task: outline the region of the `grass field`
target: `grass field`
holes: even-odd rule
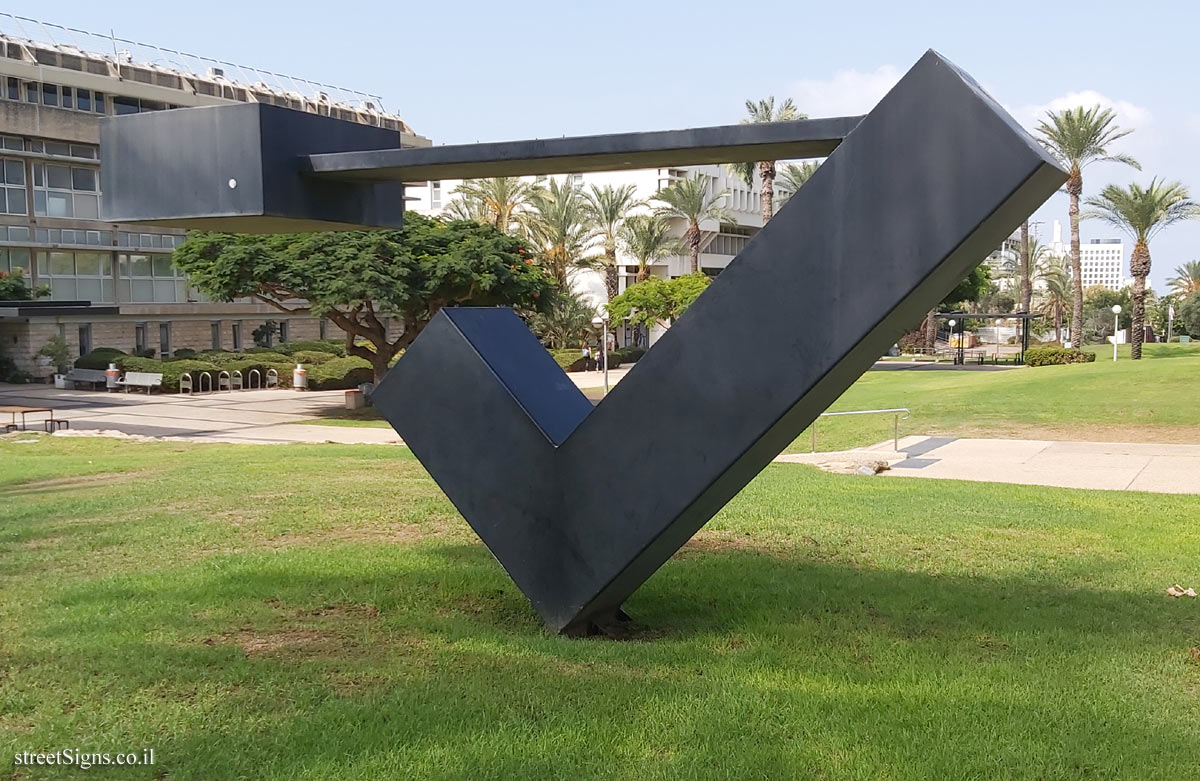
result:
[[[998,372],[948,371],[869,371],[830,407],[831,411],[905,407],[913,411],[910,420],[901,423],[901,434],[1136,442],[1200,443],[1200,345],[1145,345],[1145,359],[1138,363],[1128,360],[1128,346],[1121,346],[1121,361],[1111,362],[1111,347],[1089,347],[1099,355],[1097,363],[1068,366],[1027,368]],[[826,451],[882,442],[891,436],[892,418],[887,416],[825,419],[819,423],[819,450]],[[313,421],[336,425],[389,426],[372,407]],[[788,452],[808,452],[812,435],[807,431],[797,439]]]
[[[631,641],[547,637],[526,603],[407,450],[387,447],[192,445],[21,435],[0,439],[0,739],[3,753],[71,748],[100,752],[156,750],[154,768],[92,768],[86,777],[199,779],[554,778],[1189,778],[1200,768],[1200,600],[1171,600],[1163,590],[1174,582],[1200,586],[1200,497],[839,476],[790,465],[771,466],[626,604],[639,627]],[[76,777],[59,769],[10,770],[13,778]]]

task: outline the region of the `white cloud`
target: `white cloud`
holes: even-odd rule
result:
[[[1070,108],[1081,107],[1088,108],[1098,104],[1116,112],[1117,124],[1124,128],[1147,129],[1153,124],[1153,116],[1149,109],[1125,100],[1116,100],[1094,90],[1083,90],[1058,97],[1044,104],[1027,105],[1009,109],[1012,114],[1027,127],[1032,127],[1045,117],[1046,111],[1059,111]]]
[[[814,117],[855,115],[867,113],[898,81],[903,74],[898,68],[892,65],[883,65],[871,71],[842,70],[825,79],[803,79],[790,83],[786,93],[793,98],[799,110]]]

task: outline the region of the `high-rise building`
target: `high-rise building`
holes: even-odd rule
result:
[[[1124,244],[1122,238],[1106,238],[1080,241],[1080,257],[1082,284],[1085,290],[1089,287],[1100,286],[1119,291],[1127,283],[1122,271],[1126,263]],[[1062,238],[1062,225],[1057,219],[1054,223],[1053,241],[1050,246],[1053,255],[1069,258],[1070,252],[1069,243],[1065,243]]]
[[[184,238],[183,231],[103,222],[98,219],[104,178],[99,166],[99,120],[101,116],[241,102],[264,102],[399,131],[404,145],[428,145],[398,115],[383,110],[378,97],[156,47],[0,14],[0,273],[22,273],[33,286],[49,286],[49,299],[28,304],[0,303],[0,352],[14,359],[21,371],[36,372],[35,353],[56,333],[62,335],[77,355],[99,346],[167,354],[179,349],[243,349],[253,345],[252,333],[270,320],[277,340],[325,338],[325,322],[303,315],[288,315],[250,299],[229,303],[208,302],[171,263],[171,252]],[[342,333],[331,327],[330,339]]]

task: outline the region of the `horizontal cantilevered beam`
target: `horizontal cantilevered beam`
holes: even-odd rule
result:
[[[757,124],[735,125],[676,130],[409,148],[367,150],[309,155],[311,173],[324,178],[352,181],[382,181],[420,182],[434,180],[610,171],[752,161],[827,157],[863,117],[852,116]]]

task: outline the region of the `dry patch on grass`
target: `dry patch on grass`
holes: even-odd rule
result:
[[[59,493],[65,490],[106,486],[124,482],[145,476],[145,472],[119,472],[117,473],[101,473],[89,475],[76,475],[53,478],[38,479],[11,484],[0,488],[0,497],[10,497],[54,493]]]
[[[1104,423],[1100,422],[1060,423],[1026,423],[987,420],[978,424],[953,426],[946,428],[932,427],[919,433],[930,436],[952,436],[968,438],[1017,439],[1127,443],[1200,444],[1200,426],[1174,425],[1139,425],[1132,423]]]
[[[351,603],[331,603],[316,608],[291,606],[279,600],[272,599],[265,602],[287,620],[283,626],[272,628],[261,628],[245,625],[236,630],[202,640],[207,646],[236,645],[248,658],[265,657],[294,660],[351,657],[364,654],[366,650],[360,644],[364,622],[374,622],[380,615],[378,609],[371,605]],[[356,640],[349,637],[352,631]]]
[[[383,527],[370,526],[343,527],[315,530],[305,533],[291,533],[262,538],[261,545],[271,549],[279,549],[293,547],[308,547],[333,543],[377,543],[410,544],[416,541],[441,537],[446,533],[442,529],[428,530],[416,524],[397,524]]]

